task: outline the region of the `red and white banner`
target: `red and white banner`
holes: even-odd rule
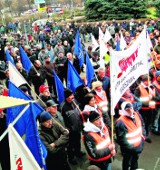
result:
[[[41,169],[35,159],[30,151],[22,139],[12,125],[10,124],[8,128],[9,138],[10,154],[11,170],[41,170]]]
[[[146,31],[145,28],[142,32],[132,45],[127,49],[123,51],[116,51],[112,50],[111,53],[110,63],[111,75],[111,110],[112,108],[111,114],[113,114],[114,113],[114,109],[121,97],[124,93],[140,76],[144,74],[148,74],[148,69],[149,71],[148,64],[148,49],[147,42]]]

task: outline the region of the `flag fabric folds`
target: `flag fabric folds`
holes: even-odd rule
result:
[[[84,62],[84,55],[81,42],[79,31],[77,31],[76,34],[75,42],[74,47],[74,54],[78,57],[80,66],[81,68]]]
[[[106,31],[105,32],[103,41],[106,43],[111,39],[112,39],[112,37],[110,33],[106,27]]]
[[[127,47],[127,45],[123,35],[121,31],[120,36],[120,49],[123,50]]]
[[[95,51],[99,46],[98,42],[97,41],[93,35],[91,36],[92,42],[92,51]]]
[[[20,51],[21,61],[24,68],[27,72],[29,72],[32,66],[32,64],[30,60],[26,54],[21,46],[20,45],[20,49],[19,47]]]
[[[67,81],[67,88],[68,88],[74,92],[75,92],[77,87],[79,87],[79,86],[84,84],[82,80],[74,67],[70,61],[68,59],[68,66]]]
[[[55,83],[57,94],[58,100],[60,105],[65,99],[64,96],[64,88],[63,84],[53,69],[54,79],[53,81],[55,81]]]
[[[145,29],[142,32],[132,45],[127,49],[123,51],[117,51],[111,50],[110,67],[111,73],[111,106],[112,112],[113,114],[113,110],[121,97],[124,93],[138,78],[140,76],[148,73],[148,64],[147,49],[147,45]],[[112,98],[115,94],[116,94],[116,98]]]
[[[37,103],[30,103],[30,107],[29,108],[19,119],[14,126],[17,131],[21,137],[25,134],[26,138],[25,137],[25,142],[28,147],[41,168],[45,168],[44,156],[45,158],[47,154],[47,152],[44,146],[41,142],[38,134],[38,130],[36,122],[36,119],[39,114],[44,111]],[[11,82],[9,80],[9,96],[26,100],[31,100],[31,99]],[[26,106],[19,106],[15,107],[9,108],[7,110],[7,123],[8,125],[13,122],[13,121],[19,114],[24,108]]]
[[[89,87],[91,87],[91,82],[94,76],[94,69],[92,65],[87,52],[86,53],[86,75],[88,86]]]
[[[13,126],[10,124],[8,128],[9,137],[10,155],[11,166],[11,170],[18,170],[22,168],[23,166],[23,170],[41,170],[41,169],[35,159],[30,151],[26,145]]]
[[[6,53],[6,60],[9,62],[10,61],[14,67],[15,65],[15,64],[8,51],[7,49],[5,55]]]
[[[24,78],[14,66],[10,61],[8,65],[9,71],[9,78],[12,83],[16,86],[18,87],[23,84],[26,84],[27,82]]]

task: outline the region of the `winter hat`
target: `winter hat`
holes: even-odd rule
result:
[[[94,99],[94,94],[90,93],[89,93],[85,95],[84,98],[84,104],[87,104],[85,105],[89,104],[89,102],[93,97]]]
[[[19,88],[24,92],[28,91],[28,88],[25,86],[20,86]]]
[[[124,110],[128,110],[130,108],[134,106],[129,102],[124,102],[121,104],[121,108],[124,112]]]
[[[73,94],[73,92],[69,89],[65,88],[67,89],[64,89],[64,94],[65,98],[67,98]]]
[[[100,118],[100,114],[99,113],[95,111],[91,111],[89,115],[89,121],[92,122],[93,122]]]
[[[39,92],[42,93],[44,92],[42,91],[46,91],[44,90],[49,89],[49,86],[43,85],[42,84],[39,88]]]
[[[47,107],[55,106],[59,105],[52,100],[48,100],[46,103]]]
[[[52,117],[49,112],[45,112],[45,111],[41,113],[39,117],[40,124],[41,123],[42,123],[51,119],[52,119]]]

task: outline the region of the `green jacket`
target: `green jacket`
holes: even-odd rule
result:
[[[39,134],[41,139],[46,147],[46,148],[50,154],[56,154],[64,151],[66,146],[68,145],[69,136],[69,132],[65,129],[64,129],[59,125],[55,123],[54,122],[52,128],[47,128],[42,125],[40,125],[39,130]],[[50,146],[51,143],[55,143],[55,148],[54,148]]]

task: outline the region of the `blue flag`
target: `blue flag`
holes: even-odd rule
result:
[[[32,99],[28,96],[22,91],[11,82],[9,80],[9,96],[12,97],[13,97],[26,100],[30,100]],[[24,108],[26,106],[15,106],[17,107],[8,108],[7,111],[7,122],[8,126],[12,121],[13,123],[13,121]],[[23,114],[16,124],[15,123],[15,127],[20,136],[23,136],[25,134],[26,128],[25,119],[26,119],[28,115],[27,114]]]
[[[84,62],[84,55],[81,43],[79,31],[77,31],[75,41],[74,50],[74,54],[78,57],[80,66],[81,68]]]
[[[59,103],[60,104],[65,100],[64,95],[64,88],[63,84],[57,75],[53,69],[54,79],[56,87],[57,94]]]
[[[116,51],[120,51],[121,50],[120,47],[120,42],[119,39],[116,43]]]
[[[6,60],[9,61],[15,66],[15,64],[8,51],[7,49],[6,52]]]
[[[20,51],[21,61],[24,68],[27,72],[29,72],[32,66],[32,64],[30,60],[26,54],[21,46],[20,47]]]
[[[94,76],[94,69],[92,65],[87,52],[86,53],[86,75],[87,83],[88,87],[91,87],[91,82]]]
[[[80,77],[76,70],[70,61],[68,59],[68,66],[67,81],[67,88],[68,88],[74,92],[75,92],[77,87],[79,87],[79,86],[84,84],[84,83]]]
[[[47,151],[44,145],[39,136],[38,131],[37,123],[36,122],[37,114],[41,113],[43,110],[38,104],[34,103],[30,103],[30,106],[28,110],[29,110],[30,114],[28,117],[28,119],[26,121],[27,126],[26,129],[26,135],[25,142],[28,147],[38,163],[40,167],[46,169],[45,160],[45,159],[47,155]]]
[[[38,163],[40,167],[46,169],[45,167],[45,163],[44,159],[47,155],[47,151],[40,139],[38,133],[38,129],[36,123],[36,119],[39,114],[44,111],[37,103],[30,103],[30,106],[25,112],[19,119],[14,126],[17,131],[21,137],[25,134],[26,135],[25,142],[27,146],[30,150]],[[26,100],[31,100],[31,98],[29,97],[22,91],[9,81],[9,96]],[[7,109],[7,123],[8,125],[14,121],[14,120],[24,108],[26,106],[16,106],[18,107],[14,107]]]

